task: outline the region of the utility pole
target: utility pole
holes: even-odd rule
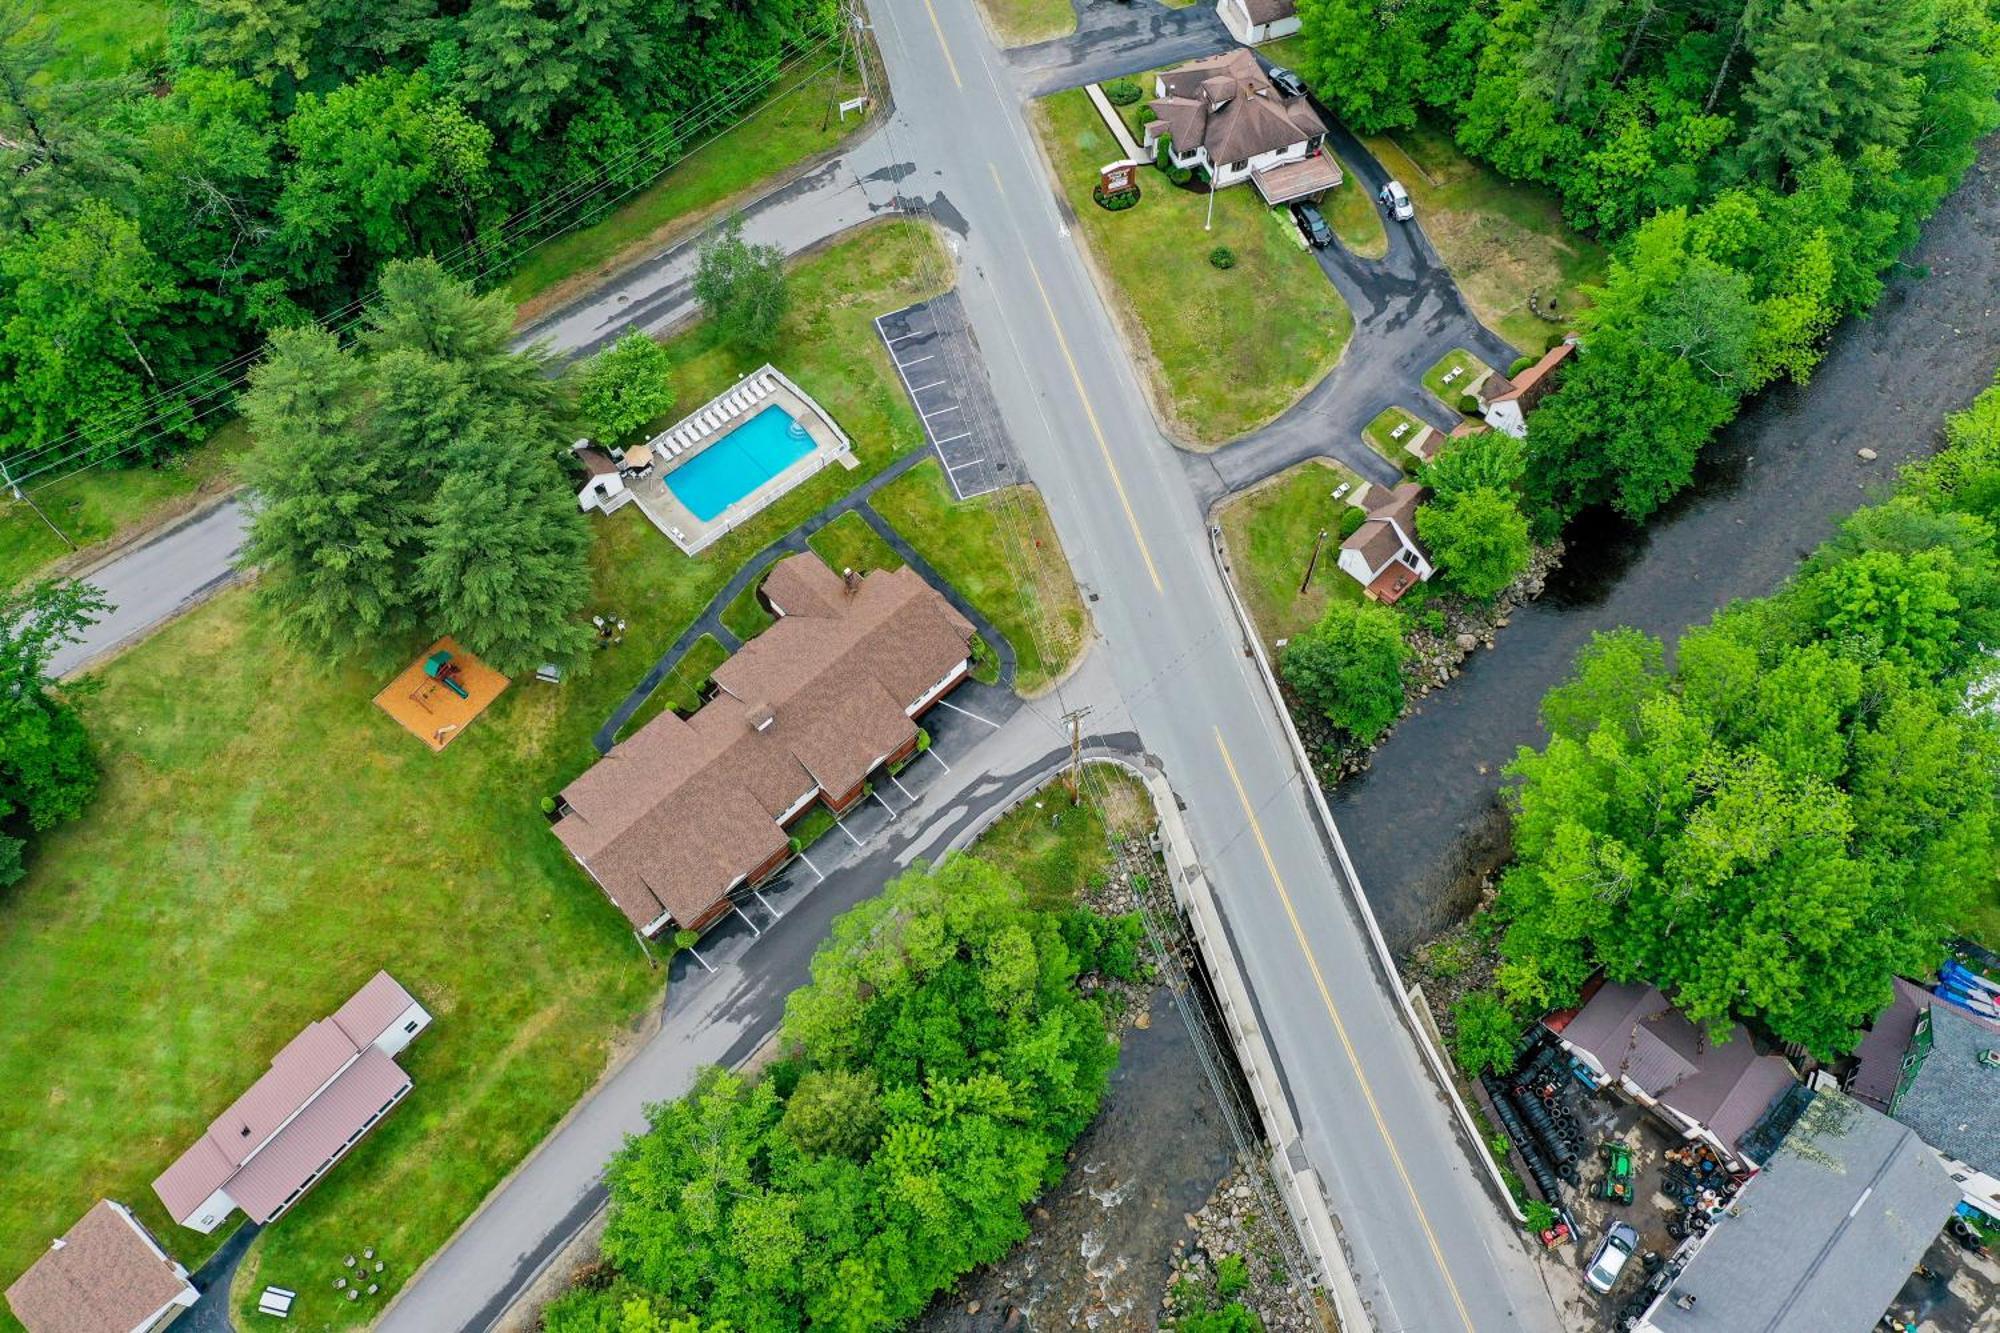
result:
[[[865,34],[870,30],[859,0],[843,0],[839,21],[841,28],[839,52],[836,63],[837,74],[844,73],[848,67],[848,59],[851,51],[860,78],[864,116],[872,105]],[[836,77],[820,129],[826,129],[836,111],[844,118],[848,105],[841,100],[841,80]]]
[[[66,535],[13,479],[4,460],[0,460],[0,484],[4,484],[15,500],[27,503],[50,529],[73,552],[78,549],[76,543]]]
[[[1081,722],[1092,710],[1088,707],[1066,711],[1062,716],[1063,722],[1068,726],[1070,737],[1071,760],[1066,776],[1066,782],[1073,805],[1079,799],[1081,768]]]
[[[1303,577],[1299,589],[1301,596],[1307,591],[1315,570],[1317,562],[1327,535],[1327,530],[1321,528],[1318,533]]]

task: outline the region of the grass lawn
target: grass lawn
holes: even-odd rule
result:
[[[729,653],[713,635],[703,634],[671,668],[661,683],[617,733],[616,739],[623,741],[670,707],[689,714],[702,704],[702,692],[716,669],[729,658]]]
[[[1424,387],[1452,411],[1459,411],[1459,400],[1490,368],[1466,349],[1458,348],[1448,353],[1423,374],[1422,381]],[[1445,377],[1455,371],[1459,372],[1447,382]]]
[[[720,616],[723,625],[740,639],[748,641],[774,622],[775,618],[759,599],[758,594],[762,581],[761,573],[722,609]]]
[[[859,575],[874,570],[894,570],[903,567],[904,561],[859,514],[850,512],[840,516],[824,526],[808,540],[808,544],[836,574],[852,568]]]
[[[1018,664],[1016,688],[1031,694],[1060,677],[1081,653],[1087,636],[1087,617],[1073,577],[1038,492],[1027,486],[1009,487],[960,503],[946,484],[941,468],[934,459],[921,463],[874,495],[872,505],[932,566],[993,622],[1015,648]]]
[[[1427,124],[1365,139],[1372,152],[1409,189],[1419,220],[1482,322],[1527,354],[1537,355],[1569,328],[1576,311],[1586,304],[1579,287],[1602,281],[1608,260],[1602,246],[1567,229],[1554,194],[1533,185],[1512,183],[1458,151],[1447,132]],[[1530,293],[1538,295],[1545,310],[1553,300],[1559,321],[1540,319],[1527,308]]]
[[[839,419],[855,443],[861,469],[828,468],[698,557],[683,556],[632,509],[593,519],[596,608],[628,619],[627,639],[560,688],[521,679],[448,750],[435,756],[372,706],[372,693],[422,645],[400,644],[332,672],[285,647],[251,594],[232,590],[102,668],[89,716],[107,778],[91,814],[47,837],[28,877],[0,902],[0,1086],[38,1091],[0,1101],[0,1272],[14,1274],[101,1194],[132,1203],[191,1267],[220,1242],[168,1224],[148,1185],[304,1023],[331,1010],[377,966],[390,966],[439,1018],[406,1059],[418,1087],[379,1131],[257,1243],[237,1295],[274,1281],[302,1292],[293,1324],[306,1330],[367,1322],[381,1304],[334,1302],[330,1283],[342,1254],[372,1244],[389,1264],[384,1300],[591,1085],[612,1046],[658,989],[622,919],[561,849],[535,805],[592,762],[589,734],[750,555],[923,438],[871,324],[876,314],[937,294],[922,274],[949,268],[929,227],[895,220],[796,265],[781,365]],[[705,397],[761,363],[696,326],[668,345],[683,398]]]
[[[690,234],[730,203],[810,157],[835,145],[869,121],[855,115],[822,124],[831,97],[858,95],[859,77],[839,77],[831,70],[815,75],[806,72],[823,61],[814,59],[779,86],[742,124],[696,151],[598,223],[551,240],[528,255],[504,288],[522,306],[521,317],[529,320],[605,279],[626,261]]]
[[[1344,469],[1317,460],[1306,462],[1227,502],[1219,516],[1236,586],[1269,648],[1317,622],[1332,599],[1360,601],[1362,588],[1337,567],[1341,517],[1352,505],[1332,499],[1332,491],[1344,481],[1354,486],[1358,480]],[[1299,587],[1320,531],[1327,533],[1310,583],[1302,594]]]
[[[1386,409],[1362,430],[1363,440],[1370,448],[1406,472],[1413,469],[1417,461],[1406,446],[1416,439],[1427,424],[1410,411],[1393,406]],[[1398,427],[1405,428],[1399,437],[1395,433]]]
[[[93,78],[125,72],[130,55],[144,51],[164,51],[171,0],[42,0],[34,7],[46,16],[57,54],[49,69],[57,78]]]
[[[1197,445],[1219,445],[1275,417],[1333,368],[1352,331],[1352,317],[1313,259],[1293,242],[1291,224],[1273,216],[1249,186],[1226,189],[1215,198],[1213,231],[1201,230],[1209,198],[1174,187],[1161,172],[1141,172],[1142,202],[1126,212],[1108,213],[1090,199],[1099,166],[1117,156],[1110,134],[1082,91],[1071,90],[1035,103],[1039,133],[1100,272],[1114,289],[1113,307],[1144,369],[1162,415],[1176,434]],[[1206,262],[1209,252],[1220,245],[1235,251],[1237,263],[1225,272]]]
[[[989,828],[969,849],[969,853],[1012,872],[1022,882],[1033,905],[1044,909],[1073,905],[1080,889],[1107,876],[1114,862],[1110,839],[1147,831],[1156,819],[1145,785],[1128,772],[1108,765],[1088,765],[1082,787],[1083,801],[1073,804],[1060,779],[1036,792]]]
[[[1320,200],[1320,206],[1340,243],[1357,256],[1368,259],[1379,259],[1387,254],[1388,244],[1381,211],[1368,194],[1350,166],[1342,161],[1342,182],[1336,189]]]
[[[234,484],[235,469],[250,441],[240,422],[231,421],[207,441],[158,465],[126,469],[94,468],[45,487],[30,489],[36,504],[81,547],[87,548],[156,522]],[[0,491],[0,588],[10,587],[70,555],[70,550],[26,503],[13,501]]]
[[[1002,47],[1020,46],[1064,36],[1076,30],[1076,14],[1070,0],[979,0],[979,6]]]

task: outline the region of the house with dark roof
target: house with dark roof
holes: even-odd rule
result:
[[[161,1326],[199,1297],[184,1267],[175,1261],[125,1205],[101,1199],[5,1291],[9,1307],[28,1333],[146,1333]]]
[[[1635,1326],[1640,1333],[1865,1333],[1873,1329],[1954,1210],[1958,1193],[1934,1154],[1908,1128],[1835,1091],[1818,1091],[1769,1159],[1712,1227],[1690,1238],[1670,1262],[1666,1287]]]
[[[1875,1104],[1916,1133],[1938,1156],[1964,1199],[1991,1216],[2000,1217],[2000,1026],[1899,980],[1897,998],[1863,1041],[1860,1062],[1849,1085],[1854,1095]],[[1904,1039],[1892,1063],[1888,1057],[1897,1037]],[[1884,1040],[1871,1052],[1870,1041],[1886,1029]]]
[[[392,1058],[431,1023],[431,1014],[388,973],[380,971],[329,1017],[311,1023],[272,1058],[269,1070],[211,1123],[206,1132],[152,1183],[156,1193],[174,1221],[206,1235],[239,1207],[254,1223],[268,1223],[286,1212],[407,1094],[413,1083]]]
[[[1745,1139],[1779,1099],[1798,1082],[1793,1068],[1778,1055],[1759,1054],[1742,1025],[1733,1026],[1728,1041],[1712,1042],[1655,988],[1600,979],[1580,1008],[1552,1013],[1543,1023],[1602,1083],[1614,1085],[1688,1139],[1705,1141],[1728,1162],[1758,1164]]]
[[[1298,32],[1302,26],[1294,0],[1218,0],[1217,9],[1218,15],[1234,37],[1245,45],[1255,45],[1289,36]]]
[[[1416,583],[1429,580],[1435,570],[1416,537],[1415,516],[1424,492],[1416,482],[1405,482],[1391,489],[1369,487],[1361,506],[1368,517],[1342,544],[1337,561],[1339,568],[1362,585],[1367,598],[1387,604],[1394,602]]]
[[[665,711],[613,749],[562,791],[555,834],[639,932],[650,937],[672,927],[700,930],[730,911],[733,894],[754,888],[791,859],[788,829],[818,803],[838,815],[862,800],[871,773],[915,755],[920,718],[968,676],[974,628],[946,598],[909,568],[837,576],[813,554],[799,554],[777,561],[764,580],[761,594],[779,618],[714,672],[717,693],[689,718]]]
[[[1322,149],[1327,127],[1307,98],[1289,98],[1271,84],[1254,54],[1240,47],[1218,56],[1191,62],[1156,76],[1156,99],[1148,103],[1157,118],[1145,126],[1144,149],[1154,153],[1162,138],[1169,138],[1168,155],[1173,165],[1206,172],[1215,189],[1252,181],[1268,203],[1275,205],[1321,193],[1338,185],[1343,177],[1336,160]]]
[[[1526,438],[1526,416],[1556,384],[1559,368],[1570,358],[1578,344],[1570,337],[1552,348],[1533,364],[1512,378],[1496,373],[1488,376],[1478,386],[1475,393],[1485,421],[1494,428],[1517,438]]]

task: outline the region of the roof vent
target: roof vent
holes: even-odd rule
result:
[[[1979,1052],[1978,1059],[1981,1065],[1990,1068],[2000,1069],[2000,1049],[1989,1048]]]
[[[752,707],[749,713],[748,720],[753,730],[761,732],[769,728],[775,722],[774,711],[767,704],[759,704]]]

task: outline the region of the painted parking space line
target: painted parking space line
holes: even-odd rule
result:
[[[935,358],[935,354],[933,353],[904,362],[898,362],[899,368],[906,369],[910,366],[915,365]]]
[[[969,431],[934,442],[940,445],[951,443],[968,438],[972,435]]]
[[[754,937],[761,938],[762,932],[738,904],[732,903],[732,911],[752,932]]]
[[[918,387],[914,387],[909,390],[913,397],[917,394],[929,390],[945,386],[947,382],[944,380],[938,380],[926,385]]]
[[[693,946],[687,946],[686,951],[706,972],[713,974],[715,970],[699,953]]]
[[[926,413],[919,413],[927,421],[934,417],[949,412],[959,410],[960,405],[954,402],[945,406]]]
[[[800,860],[804,861],[817,877],[816,884],[825,880],[824,874],[806,855],[802,849],[798,854]]]
[[[921,752],[928,755],[934,759],[943,767],[947,773],[951,772],[949,765],[945,762],[934,747]]]
[[[772,916],[774,920],[783,920],[783,915],[757,890],[752,888],[751,892]]]
[[[952,703],[948,700],[940,699],[936,701],[938,705],[972,718],[996,730],[1000,730],[1000,725],[976,713]]]
[[[892,783],[911,801],[913,805],[917,802],[917,797],[912,794],[907,787],[902,784],[895,773],[888,773],[887,775]]]
[[[855,847],[859,848],[863,845],[860,839],[855,836],[851,831],[847,830],[842,820],[836,819],[834,826],[840,830],[854,845]]]

